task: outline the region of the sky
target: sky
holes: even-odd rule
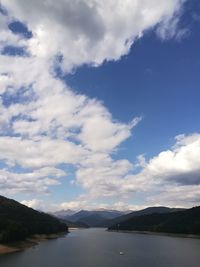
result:
[[[0,188],[0,194],[39,210],[52,211],[64,209],[100,209],[135,210],[150,206],[189,207],[200,205],[200,74],[200,4],[198,0],[63,0],[0,0]]]

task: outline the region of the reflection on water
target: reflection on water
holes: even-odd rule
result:
[[[44,241],[37,246],[18,253],[2,256],[0,258],[0,267],[85,267],[164,267],[200,267],[200,240],[198,239],[181,238],[162,236],[124,233],[108,232],[103,229],[86,229],[84,230],[74,230],[64,238],[60,238],[55,240]]]

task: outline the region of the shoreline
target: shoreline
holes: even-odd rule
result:
[[[19,241],[14,241],[9,243],[1,244],[0,242],[0,256],[8,254],[22,251],[28,248],[30,248],[36,246],[41,242],[49,240],[57,239],[58,238],[63,237],[69,232],[61,232],[63,233],[51,234],[37,234],[30,237],[25,240]]]
[[[113,232],[126,233],[139,234],[148,235],[152,235],[165,236],[172,237],[187,238],[200,239],[200,235],[190,234],[181,234],[160,232],[144,231],[127,230],[106,230],[109,232]]]

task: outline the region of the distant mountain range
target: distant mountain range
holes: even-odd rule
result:
[[[26,239],[25,238],[35,234],[52,234],[60,232],[68,232],[67,224],[61,222],[56,218],[42,212],[37,211],[19,203],[17,201],[0,196],[0,242],[7,242]]]
[[[68,224],[73,223],[78,226],[79,225],[91,227],[106,227],[108,226],[106,222],[123,215],[126,213],[124,212],[123,212],[115,210],[107,210],[104,209],[100,210],[95,210],[93,211],[83,210],[76,212],[72,212],[71,210],[69,215],[69,210],[65,211],[59,211],[55,213],[53,213],[53,215],[64,221],[68,222]]]
[[[169,208],[165,207],[151,207],[142,210],[130,212],[125,212],[114,210],[108,210],[104,209],[91,211],[86,210],[82,210],[78,212],[74,212],[70,210],[62,211],[61,211],[54,213],[54,216],[56,216],[64,221],[71,227],[70,224],[74,223],[74,226],[81,227],[80,225],[82,225],[82,227],[102,227],[106,228],[110,226],[118,223],[124,220],[137,216],[145,215],[155,213],[168,213],[180,210],[180,209]]]
[[[200,207],[195,207],[190,209],[178,210],[180,211],[175,210],[171,212],[158,212],[159,210],[155,212],[155,208],[153,213],[149,214],[144,213],[137,216],[133,214],[129,214],[129,216],[122,220],[117,220],[114,225],[109,226],[108,230],[119,230],[142,231],[162,232],[166,233],[187,234],[200,234]]]
[[[57,211],[51,214],[59,218],[67,218],[67,217],[72,215],[76,213],[76,211],[70,209],[64,210]]]

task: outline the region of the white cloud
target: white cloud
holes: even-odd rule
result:
[[[149,205],[159,205],[159,204],[172,206],[172,204],[177,205],[180,203],[183,207],[184,203],[188,206],[188,204],[197,205],[200,199],[199,191],[200,181],[200,134],[192,134],[194,135],[184,136],[184,135],[176,137],[176,143],[170,150],[164,151],[144,163],[144,159],[142,158],[142,168],[138,173],[133,174],[132,169],[135,167],[126,160],[113,162],[111,159],[107,158],[102,159],[99,163],[91,166],[87,163],[86,167],[80,168],[77,172],[77,182],[90,191],[89,195],[92,199],[111,196],[115,196],[122,199],[128,197],[131,199],[137,194],[144,193],[143,197],[145,202]],[[85,196],[86,200],[88,196]]]
[[[43,202],[41,200],[35,199],[31,199],[33,200],[25,200],[21,201],[21,204],[25,205],[31,208],[41,210],[43,207]]]
[[[117,60],[122,56],[128,53],[131,46],[136,39],[141,37],[145,31],[159,24],[159,32],[162,37],[164,36],[163,32],[173,32],[172,37],[178,23],[171,25],[165,21],[173,21],[174,16],[178,17],[183,0],[151,0],[153,1],[145,0],[103,0],[99,1],[95,0],[77,0],[73,1],[67,0],[59,0],[55,5],[55,1],[36,0],[32,1],[20,0],[11,1],[7,0],[2,0],[2,3],[14,17],[26,23],[33,33],[33,37],[28,41],[28,48],[31,54],[44,58],[51,57],[61,53],[64,57],[63,68],[68,71],[75,67],[85,63],[96,65],[100,65],[105,60]]]
[[[52,208],[55,210],[68,210],[68,209],[77,211],[83,209],[85,209],[88,204],[86,201],[80,200],[76,200],[74,201],[70,201],[61,203],[58,205],[56,205]]]
[[[97,115],[87,119],[83,126],[81,133],[79,134],[79,138],[84,145],[85,143],[87,147],[92,150],[97,151],[111,151],[115,148],[121,143],[128,138],[131,134],[131,129],[138,124],[138,122],[142,119],[140,118],[135,118],[134,121],[127,125],[119,123],[111,123],[111,119],[108,113],[108,117],[103,114],[97,114]]]
[[[97,164],[93,164],[89,166],[84,167],[84,160],[81,167],[77,170],[76,175],[76,179],[77,183],[82,185],[85,188],[90,190],[90,195],[94,196],[95,198],[103,196],[112,196],[118,194],[123,183],[123,179],[132,169],[132,164],[127,160],[122,160],[114,161],[110,158],[105,159],[107,160],[101,161]]]
[[[67,174],[63,171],[55,168],[50,167],[52,168],[44,168],[38,169],[34,171],[28,172],[14,172],[4,168],[0,170],[0,194],[8,194],[13,195],[17,193],[35,193],[33,194],[45,193],[45,194],[49,192],[49,187],[54,185],[58,185],[59,183],[58,177],[59,178],[66,175]]]
[[[176,181],[174,182],[186,184],[200,183],[200,176],[197,177],[197,181],[193,180],[194,176],[199,173],[200,167],[200,134],[194,134],[189,136],[184,136],[184,135],[176,137],[177,142],[175,146],[170,150],[161,152],[159,155],[151,160],[146,168],[146,170],[152,173],[156,177],[160,177],[160,179],[171,180]]]
[[[199,206],[200,200],[200,185],[171,185],[173,186],[167,185],[169,186],[163,186],[163,188],[158,192],[147,199],[147,202],[153,204],[157,203],[160,205],[166,205],[173,207],[187,207],[189,208],[195,206]]]
[[[77,164],[81,161],[82,158],[87,156],[86,151],[82,147],[71,142],[57,139],[51,139],[47,137],[40,138],[40,140],[28,140],[16,137],[0,137],[0,148],[1,152],[0,159],[5,161],[8,165],[14,165],[18,164],[24,168],[39,168],[49,166],[53,166],[58,165],[62,163]]]

